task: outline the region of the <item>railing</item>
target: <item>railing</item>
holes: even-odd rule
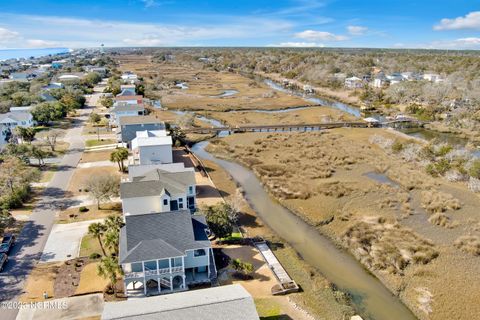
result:
[[[167,274],[183,272],[183,268],[184,267],[181,266],[177,267],[168,268],[156,269],[148,269],[146,268],[145,272],[131,272],[125,273],[124,277],[127,279],[130,278],[142,278],[145,276],[154,276]]]

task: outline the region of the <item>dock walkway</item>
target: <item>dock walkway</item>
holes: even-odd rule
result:
[[[275,276],[280,284],[280,288],[272,288],[272,292],[274,295],[279,294],[285,294],[291,292],[295,292],[299,290],[298,286],[293,279],[290,278],[290,277],[278,260],[271,250],[266,242],[262,241],[263,242],[255,242],[255,245],[262,255]]]

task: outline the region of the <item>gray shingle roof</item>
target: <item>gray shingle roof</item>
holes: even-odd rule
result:
[[[185,255],[185,250],[191,250],[210,247],[210,242],[207,237],[205,230],[208,228],[206,224],[199,216],[193,215],[187,210],[180,210],[180,211],[134,215],[125,217],[125,226],[121,229],[120,240],[120,252],[119,259],[120,263],[128,263],[167,258]]]
[[[133,140],[136,136],[136,131],[153,130],[160,130],[165,129],[165,123],[153,116],[124,116],[119,119],[121,139],[123,142],[127,143]]]
[[[144,111],[144,107],[143,105],[135,104],[121,104],[111,109],[110,113],[120,112],[127,111]]]
[[[174,194],[184,194],[187,190],[189,186],[195,185],[195,174],[193,171],[175,172],[170,172],[158,169],[147,172],[143,176],[133,177],[133,181],[121,183],[120,190],[121,198],[123,199],[139,197],[163,195],[163,193]]]
[[[211,288],[166,295],[130,300],[119,302],[110,302],[105,304],[104,310],[102,316],[103,320],[123,319],[134,320],[140,319],[151,320],[157,319],[168,320],[182,320],[186,319],[205,320],[258,320],[259,318],[251,295],[239,284]]]
[[[32,117],[31,113],[27,112],[7,112],[9,113],[0,114],[0,121],[5,120],[3,119],[9,118],[18,121],[27,121],[31,119],[32,119]]]

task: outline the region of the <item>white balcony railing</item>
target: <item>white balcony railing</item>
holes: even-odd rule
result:
[[[126,279],[133,278],[142,278],[145,276],[152,276],[170,274],[174,273],[183,272],[183,268],[184,267],[181,266],[177,267],[168,268],[156,269],[148,269],[144,271],[146,272],[128,272],[124,274],[124,278]]]

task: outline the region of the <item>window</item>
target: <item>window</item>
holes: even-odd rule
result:
[[[179,198],[178,201],[179,203],[183,203],[183,198]]]
[[[206,255],[206,251],[203,249],[199,249],[194,251],[194,256],[196,257],[200,256],[204,256]]]
[[[164,206],[168,205],[168,199],[164,199],[163,201],[163,205],[166,205]]]
[[[179,203],[179,209],[183,209],[183,204],[181,203]]]
[[[193,194],[193,186],[189,186],[189,194]]]

